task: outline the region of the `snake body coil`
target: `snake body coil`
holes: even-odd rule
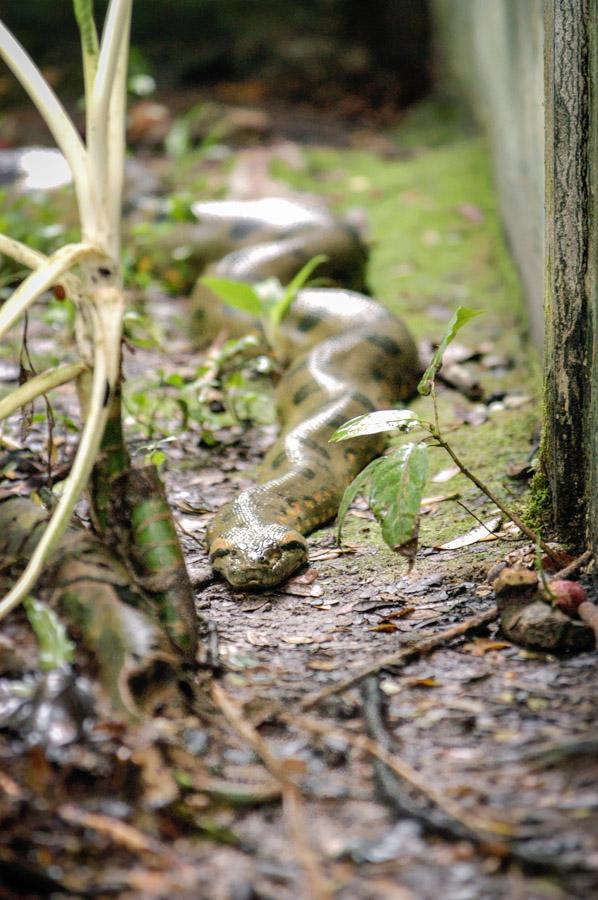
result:
[[[334,516],[345,488],[364,465],[380,452],[385,441],[377,434],[338,444],[328,444],[332,431],[354,416],[394,405],[412,394],[420,371],[415,346],[403,323],[370,298],[345,288],[307,288],[299,292],[281,326],[280,342],[290,365],[279,385],[277,398],[282,432],[258,472],[258,485],[242,492],[218,512],[207,531],[211,565],[237,589],[262,589],[282,582],[308,559],[305,535]],[[314,254],[327,254],[326,276],[355,286],[363,276],[365,251],[356,231],[326,213],[286,200],[199,203],[193,208],[209,244],[208,258],[222,257],[211,269],[217,276],[252,282],[273,276],[287,282]],[[194,312],[206,337],[223,328],[236,333],[256,327],[252,319],[223,305],[199,282],[194,293]]]

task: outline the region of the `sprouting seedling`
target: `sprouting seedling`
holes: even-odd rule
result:
[[[226,303],[260,321],[269,344],[276,350],[278,331],[283,320],[299,291],[308,281],[316,268],[329,258],[324,255],[316,255],[307,262],[286,286],[282,285],[278,279],[273,278],[254,284],[210,276],[204,276],[200,281]]]
[[[67,527],[78,498],[85,487],[98,453],[110,408],[108,401],[115,391],[120,375],[122,326],[124,311],[120,257],[121,231],[121,202],[125,156],[124,122],[127,64],[132,0],[110,0],[100,42],[96,32],[92,0],[72,0],[81,36],[86,104],[86,144],[81,139],[71,119],[31,58],[5,25],[0,21],[0,56],[16,76],[40,112],[71,169],[77,199],[82,236],[80,242],[63,246],[48,257],[8,236],[0,235],[0,252],[32,270],[0,310],[0,339],[21,319],[42,294],[57,285],[64,287],[76,306],[75,327],[80,363],[48,369],[4,399],[1,414],[5,417],[56,386],[77,378],[85,421],[73,465],[51,519],[19,580],[0,603],[0,619],[27,597],[39,577],[46,560]]]
[[[371,434],[386,432],[410,432],[418,428],[424,431],[424,437],[419,442],[403,445],[386,456],[375,460],[360,473],[346,489],[339,508],[338,521],[338,539],[340,540],[345,517],[351,502],[359,493],[365,497],[382,529],[382,536],[387,544],[413,561],[417,548],[420,506],[425,484],[428,447],[440,447],[445,450],[462,473],[481,491],[528,537],[553,559],[554,551],[508,507],[464,464],[442,434],[437,413],[434,390],[436,377],[441,367],[444,353],[463,326],[473,318],[480,315],[480,311],[459,306],[448,324],[447,329],[418,385],[418,393],[432,396],[434,403],[434,422],[427,421],[410,410],[384,410],[356,417],[336,430],[329,440],[336,442]]]

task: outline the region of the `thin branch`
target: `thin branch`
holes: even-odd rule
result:
[[[421,773],[416,770],[407,762],[385,748],[377,741],[362,734],[357,735],[338,727],[330,727],[325,723],[308,717],[284,714],[278,717],[298,729],[302,728],[318,735],[338,738],[357,748],[365,751],[383,763],[401,779],[423,794],[428,800],[449,816],[457,821],[469,831],[474,832],[480,841],[495,840],[497,836],[503,837],[512,837],[513,827],[507,823],[467,814],[446,795],[435,790]]]
[[[12,611],[30,592],[39,578],[48,557],[67,528],[75,506],[87,482],[97,454],[104,430],[109,407],[106,403],[107,386],[106,361],[102,339],[96,341],[91,396],[88,414],[71,471],[64,484],[63,492],[41,539],[37,545],[26,568],[12,589],[0,603],[0,620]]]
[[[498,617],[498,610],[493,607],[441,632],[420,639],[394,653],[386,655],[371,663],[351,676],[337,683],[306,695],[299,704],[299,710],[304,711],[312,708],[330,697],[350,689],[369,676],[377,673],[383,669],[403,665],[417,656],[429,653],[448,642],[469,632],[493,621]]]
[[[0,422],[20,408],[30,403],[38,397],[56,387],[75,379],[87,369],[86,363],[81,362],[56,367],[46,371],[30,379],[6,396],[0,402]]]
[[[218,683],[214,682],[212,686],[213,699],[235,731],[248,743],[261,758],[264,764],[274,778],[280,783],[283,797],[283,808],[289,831],[298,858],[306,873],[309,886],[309,896],[315,900],[326,900],[333,897],[331,889],[321,870],[320,861],[315,854],[308,840],[309,828],[299,789],[289,777],[282,761],[273,755],[266,743],[243,714],[241,709],[228,695]]]
[[[85,243],[65,245],[47,258],[44,264],[35,270],[24,280],[0,309],[0,338],[4,335],[19,319],[39,296],[54,285],[66,272],[82,259],[98,252],[97,248]]]
[[[515,512],[504,504],[490,489],[486,484],[479,480],[475,474],[469,469],[465,465],[437,430],[433,435],[438,445],[445,450],[463,474],[479,488],[504,514],[510,520],[532,541],[539,544],[543,551],[555,562],[559,564],[561,560],[551,547],[539,537],[532,529],[527,526]]]
[[[87,166],[87,152],[72,122],[61,103],[33,61],[19,42],[0,20],[0,56],[27,92],[45,121],[57,144],[69,163],[73,176],[82,223],[88,222],[93,212]]]
[[[573,575],[577,573],[579,569],[583,568],[592,559],[593,555],[592,550],[587,550],[569,564],[552,575],[552,579],[569,579]]]

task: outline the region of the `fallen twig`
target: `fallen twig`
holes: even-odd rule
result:
[[[570,578],[570,576],[574,574],[592,559],[593,554],[591,550],[587,550],[577,558],[562,569],[554,574],[551,578],[563,580]]]
[[[284,762],[272,754],[267,744],[244,715],[240,706],[234,702],[218,683],[214,682],[212,686],[212,698],[231,726],[257,753],[270,773],[280,784],[282,793],[283,809],[289,833],[298,860],[306,873],[309,887],[309,895],[312,900],[331,900],[333,892],[321,869],[321,863],[311,847],[307,836],[309,831],[300,791],[294,781],[290,779],[285,769]]]
[[[377,740],[362,734],[354,734],[346,730],[309,717],[280,714],[278,718],[288,724],[300,729],[304,729],[318,735],[337,738],[368,753],[386,766],[402,780],[421,793],[431,803],[443,812],[443,826],[446,831],[446,817],[461,826],[458,837],[474,839],[480,842],[492,842],[512,836],[513,827],[507,823],[474,816],[470,816],[449,798],[435,790],[417,770],[404,760],[392,753]],[[410,809],[404,811],[410,815],[421,819],[420,810],[416,812],[414,804]],[[435,830],[442,830],[439,822],[435,821]],[[424,824],[432,824],[428,819]]]
[[[441,632],[421,639],[393,653],[382,657],[363,668],[353,675],[337,683],[305,696],[298,706],[301,711],[308,710],[330,697],[350,689],[369,676],[378,673],[381,669],[403,665],[415,657],[431,652],[453,639],[465,635],[470,631],[495,620],[498,615],[497,609],[493,607]]]

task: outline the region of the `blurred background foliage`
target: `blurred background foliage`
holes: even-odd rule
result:
[[[391,94],[402,105],[425,94],[429,80],[429,17],[427,0],[371,0],[366,4],[352,0],[210,0],[165,0],[161,2],[137,2],[134,11],[133,43],[137,64],[154,76],[160,87],[173,88],[255,78],[267,81],[269,90],[291,99],[304,99],[306,91],[316,91],[309,99],[318,103],[318,88],[332,85],[357,90],[367,84],[370,103],[387,103]],[[70,0],[28,0],[2,11],[5,22],[13,29],[37,61],[47,66],[59,64],[62,69],[71,56],[75,73],[80,50]],[[107,6],[106,0],[95,0],[99,22]]]

